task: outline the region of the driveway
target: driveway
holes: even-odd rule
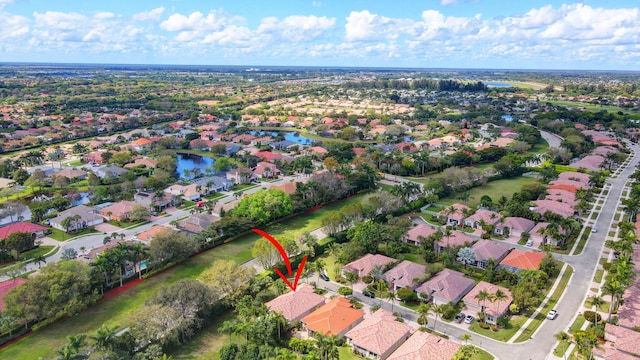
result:
[[[102,223],[95,226],[96,230],[104,233],[119,232],[124,229],[119,227],[112,225],[108,223]]]

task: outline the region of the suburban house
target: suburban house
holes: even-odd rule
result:
[[[448,269],[443,269],[430,279],[415,289],[418,294],[424,294],[421,298],[429,300],[433,300],[434,305],[439,305],[446,304],[450,302],[456,303],[460,301],[464,295],[470,291],[475,285],[475,281],[465,277],[463,273]]]
[[[124,168],[128,168],[127,169],[136,167],[155,168],[157,167],[157,161],[149,158],[143,157],[144,158],[139,158],[135,159],[133,163],[131,163],[124,165]]]
[[[96,168],[92,170],[96,176],[102,179],[106,178],[107,177],[118,178],[122,175],[127,172],[127,170],[117,166],[113,165],[108,165],[110,166],[107,166]]]
[[[50,220],[50,225],[54,228],[64,231],[72,231],[100,224],[104,222],[104,218],[96,213],[96,211],[92,208],[81,204],[58,213],[58,215]],[[65,218],[73,218],[76,217],[77,221],[71,221],[68,229],[63,226],[62,223]]]
[[[607,323],[605,325],[605,344],[593,350],[596,359],[615,360],[637,359],[640,354],[640,332]]]
[[[489,259],[493,260],[494,265],[498,265],[510,252],[511,248],[505,244],[489,240],[481,239],[472,245],[471,248],[475,256],[476,261],[473,265],[481,269],[487,269],[489,264]]]
[[[139,192],[134,195],[134,201],[148,208],[154,209],[156,211],[161,211],[167,208],[176,204],[175,197],[171,194],[167,192],[161,192],[162,197],[158,197],[155,193],[147,192]]]
[[[333,335],[341,338],[345,333],[353,328],[363,320],[364,314],[362,310],[355,309],[348,299],[339,296],[332,299],[328,302],[309,314],[303,317],[301,321],[308,334],[320,333],[324,335]]]
[[[268,162],[259,162],[253,170],[253,174],[260,178],[271,178],[278,177],[281,173],[279,169],[278,169],[276,165]]]
[[[543,259],[545,254],[541,252],[527,251],[523,251],[518,249],[514,249],[500,262],[499,267],[504,268],[508,270],[516,273],[522,270],[538,270]]]
[[[351,346],[353,351],[366,358],[377,359],[384,360],[405,341],[409,338],[412,329],[408,324],[398,321],[392,312],[382,309],[378,309],[344,335],[347,340],[347,344]]]
[[[471,212],[471,208],[465,205],[457,203],[455,203],[450,206],[442,210],[438,214],[438,216],[444,219],[445,224],[451,226],[460,226],[463,222],[466,214]]]
[[[437,232],[434,228],[426,224],[420,224],[409,230],[402,238],[402,241],[412,245],[421,245],[421,239],[425,239]]]
[[[206,177],[202,177],[197,179],[191,180],[192,184],[198,185],[203,189],[205,190],[205,194],[208,194],[214,192],[228,191],[233,185],[233,181],[231,181],[224,177],[220,176],[208,176]]]
[[[266,303],[266,306],[272,311],[281,313],[288,321],[300,320],[318,307],[324,304],[325,300],[324,296],[315,293],[313,286],[306,284],[300,284],[295,291],[289,292],[278,297]]]
[[[234,182],[236,184],[243,184],[251,182],[254,177],[252,170],[248,168],[240,167],[242,168],[238,168],[228,171],[226,174],[227,179]]]
[[[17,222],[0,228],[0,239],[7,239],[11,234],[20,232],[25,233],[30,233],[34,239],[44,236],[48,229],[47,227],[32,223],[28,222]]]
[[[533,202],[535,205],[531,210],[538,213],[543,216],[548,211],[566,218],[574,216],[575,212],[574,208],[569,204],[552,200],[537,200]]]
[[[617,325],[631,329],[638,326],[640,323],[640,284],[635,284],[628,287],[625,291],[622,297],[623,301],[619,308],[617,313],[618,319]],[[639,263],[635,261],[636,267],[640,267]],[[640,251],[635,253],[640,255]]]
[[[81,180],[87,178],[87,172],[81,170],[69,169],[63,169],[58,171],[51,174],[51,177],[64,177],[70,180],[77,179]]]
[[[166,230],[169,230],[169,228],[164,226],[158,225],[156,225],[151,228],[136,235],[135,236],[134,238],[141,241],[147,243],[145,244],[149,244],[154,237],[158,234]]]
[[[175,227],[180,230],[185,231],[194,234],[198,234],[207,229],[211,224],[220,219],[217,216],[205,213],[195,213],[183,220],[178,222]]]
[[[507,237],[511,236],[519,238],[524,232],[528,232],[535,226],[535,222],[531,220],[525,218],[519,217],[505,217],[503,221],[498,222],[495,227],[495,234]]]
[[[484,309],[487,323],[491,324],[495,324],[498,318],[504,315],[508,310],[513,298],[510,292],[507,288],[489,283],[481,280],[472,290],[463,297],[463,301],[468,311],[475,313],[480,312]],[[501,290],[506,296],[506,300],[491,302],[481,301],[475,297],[483,290],[491,294],[495,294],[497,290]]]
[[[434,243],[435,251],[439,253],[443,251],[447,250],[447,248],[451,248],[463,246],[467,246],[473,243],[475,239],[468,235],[462,232],[457,230],[452,230],[449,235],[445,235],[439,240]]]
[[[393,291],[406,287],[408,287],[413,290],[417,288],[420,282],[419,281],[414,281],[414,279],[420,279],[424,277],[426,272],[426,266],[406,260],[392,268],[385,273],[385,279]]]
[[[384,269],[390,264],[394,264],[397,260],[393,258],[378,254],[367,254],[361,258],[354,261],[342,267],[342,271],[343,277],[346,272],[351,272],[356,274],[360,278],[364,276],[369,275],[371,271],[374,267],[378,266]]]
[[[565,203],[573,207],[577,204],[575,197],[575,192],[567,190],[559,189],[547,189],[546,193],[545,200],[551,200]]]
[[[177,196],[181,197],[185,200],[190,201],[196,201],[201,198],[201,194],[199,190],[199,186],[195,184],[183,185],[179,184],[175,184],[170,186],[163,191],[170,194],[173,196]]]
[[[482,222],[489,225],[493,225],[497,224],[500,220],[501,216],[500,214],[494,211],[484,209],[480,209],[473,214],[468,217],[464,220],[464,225],[470,227],[475,228],[479,228]]]
[[[427,332],[420,331],[416,331],[413,335],[388,357],[387,360],[433,360],[452,359],[459,350],[461,345],[457,343],[439,336],[433,335]]]
[[[131,209],[136,205],[140,205],[136,202],[130,201],[120,201],[109,206],[105,207],[100,210],[100,215],[110,220],[122,221],[128,219]]]
[[[135,151],[141,151],[147,149],[153,142],[152,140],[144,138],[140,138],[131,142],[130,145],[131,149]]]
[[[293,182],[286,182],[282,184],[278,185],[272,185],[268,188],[271,189],[276,189],[284,191],[286,194],[291,195],[295,194],[297,187],[296,182],[291,181]]]

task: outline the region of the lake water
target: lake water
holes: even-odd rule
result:
[[[192,173],[185,175],[185,168],[191,172],[195,169],[199,169],[201,174],[207,173],[207,168],[211,167],[215,160],[211,158],[192,154],[187,154],[179,153],[177,163],[177,171],[179,178],[184,180],[188,179],[192,179],[196,176]]]
[[[513,121],[513,117],[510,115],[502,115],[502,119],[508,122],[509,122]]]
[[[284,135],[285,140],[292,141],[304,145],[312,145],[315,141],[311,139],[305,137],[301,135],[297,132],[285,132]],[[276,137],[280,133],[273,131],[269,132],[261,131],[251,131],[250,134],[256,136],[262,136],[267,135],[272,137]]]
[[[514,87],[511,85],[506,83],[492,82],[486,82],[485,85],[490,88],[493,87],[501,88],[505,88]]]

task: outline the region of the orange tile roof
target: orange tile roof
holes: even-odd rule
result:
[[[159,233],[170,228],[167,228],[167,227],[159,225],[156,225],[151,228],[137,235],[137,238],[143,241],[149,241]]]
[[[426,332],[417,331],[403,344],[386,359],[389,360],[431,360],[452,359],[455,353],[460,349],[461,345],[454,342],[435,335],[430,334]]]
[[[538,270],[541,263],[545,255],[545,254],[541,252],[525,251],[514,249],[500,262],[500,265],[505,265],[521,269]]]
[[[329,302],[310,314],[300,320],[305,324],[307,329],[326,335],[338,335],[353,324],[360,321],[364,316],[364,312],[353,308],[349,300],[343,297],[336,297]]]

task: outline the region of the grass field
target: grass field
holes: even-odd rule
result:
[[[63,231],[58,229],[53,228],[51,229],[52,233],[46,236],[50,238],[59,241],[65,241],[72,238],[83,235],[96,234],[101,233],[99,232],[94,230],[86,229],[68,234]]]
[[[468,204],[470,206],[478,206],[480,199],[484,194],[490,196],[495,203],[503,195],[510,199],[514,192],[519,192],[523,184],[538,182],[532,178],[522,177],[516,177],[518,178],[505,179],[493,181],[488,183],[483,186],[477,187],[469,190],[471,197]],[[462,202],[455,197],[448,197],[439,200],[438,203],[445,206],[449,206],[455,202]]]
[[[6,348],[0,350],[0,359],[27,359],[51,356],[54,351],[66,343],[66,336],[84,333],[92,336],[103,323],[122,328],[132,325],[131,314],[140,309],[148,297],[156,293],[162,287],[184,278],[196,278],[215,261],[232,259],[240,264],[252,259],[251,251],[254,241],[259,237],[253,233],[234,241],[207,251],[159,274],[145,280],[140,284],[113,298],[98,303],[74,317],[63,320],[41,330]],[[360,202],[365,195],[357,195],[346,200],[335,203],[308,214],[304,214],[284,222],[264,229],[277,239],[286,236],[293,236],[319,228],[322,216],[329,211],[336,210],[350,203]],[[224,317],[213,321],[205,330],[200,332],[197,338],[202,340],[190,344],[185,349],[196,354],[203,354],[201,359],[210,359],[224,343],[221,336],[215,332],[218,326],[224,321]],[[194,358],[185,353],[184,358]],[[221,341],[210,341],[214,338]]]
[[[596,112],[604,110],[610,112],[616,113],[620,111],[624,113],[635,113],[629,109],[625,109],[615,106],[598,105],[594,104],[578,102],[566,101],[554,100],[550,100],[546,102],[553,103],[551,104],[562,106],[576,108],[584,108],[585,110],[592,111]]]

